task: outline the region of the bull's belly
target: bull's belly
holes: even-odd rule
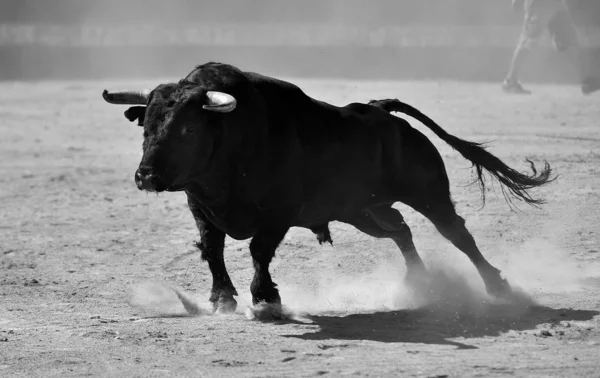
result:
[[[310,228],[314,226],[333,221],[351,218],[355,214],[362,210],[380,202],[382,198],[383,187],[379,177],[370,177],[366,175],[355,174],[344,177],[337,176],[318,186],[314,186],[304,189],[304,196],[298,210],[296,220],[293,225]]]
[[[224,211],[216,211],[213,209],[204,208],[203,212],[208,220],[218,228],[232,238],[236,240],[244,240],[253,237],[260,225],[259,221],[260,217],[260,213],[253,209],[248,208],[244,206],[233,206]]]
[[[307,227],[309,228],[314,226],[333,221],[340,221],[354,217],[354,215],[367,208],[384,203],[388,203],[392,200],[376,194],[366,196],[353,198],[347,201],[338,201],[332,200],[308,202],[303,203],[298,213],[294,226]]]
[[[289,227],[311,227],[332,221],[348,219],[366,208],[383,203],[394,202],[386,193],[390,193],[382,185],[380,177],[369,177],[365,174],[342,179],[338,175],[319,186],[314,185],[294,194],[299,196],[282,197],[283,201],[275,203],[268,200],[263,202],[250,204],[230,203],[222,209],[211,209],[205,208],[205,214],[210,221],[232,238],[239,240],[251,238],[263,227],[269,227],[269,220],[276,219],[276,226],[280,226],[281,221],[288,222]]]

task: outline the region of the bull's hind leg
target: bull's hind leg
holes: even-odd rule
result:
[[[491,295],[499,297],[503,297],[508,295],[512,292],[509,283],[501,277],[499,270],[489,263],[481,253],[475,242],[474,238],[466,228],[464,219],[456,214],[454,206],[449,198],[442,204],[430,204],[430,206],[420,208],[415,206],[416,210],[420,212],[429,219],[443,236],[449,240],[459,249],[469,257],[477,269],[485,284],[487,292]]]
[[[406,282],[412,286],[417,286],[427,275],[424,264],[417,251],[413,242],[411,230],[405,222],[400,212],[388,205],[383,205],[370,208],[354,215],[345,221],[368,235],[378,238],[390,238],[396,243],[404,257],[407,265]]]
[[[223,252],[224,252],[225,233],[220,230],[206,219],[201,211],[194,205],[192,201],[188,201],[191,210],[200,233],[200,240],[197,245],[201,252],[201,258],[208,262],[209,268],[211,272],[213,280],[211,295],[209,299],[213,306],[213,310],[218,313],[227,313],[236,311],[237,303],[233,296],[237,296],[238,294],[230,279],[225,265]]]

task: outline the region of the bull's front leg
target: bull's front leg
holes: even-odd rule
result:
[[[225,233],[218,229],[215,225],[208,221],[202,212],[194,204],[192,200],[188,199],[189,205],[200,233],[200,241],[196,244],[201,252],[201,258],[207,262],[212,275],[213,281],[211,295],[209,299],[213,306],[213,310],[217,313],[229,313],[236,311],[237,303],[233,296],[239,295],[232,283],[225,266],[224,257],[224,251]]]
[[[261,303],[274,304],[280,304],[281,301],[277,286],[272,279],[269,270],[270,263],[275,254],[276,249],[285,236],[289,228],[277,226],[279,227],[266,228],[260,229],[253,238],[250,244],[250,250],[253,260],[253,264],[255,272],[251,285],[252,300],[254,305]]]

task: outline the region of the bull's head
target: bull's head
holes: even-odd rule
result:
[[[220,133],[217,126],[219,117],[234,110],[236,106],[236,98],[226,93],[206,90],[196,85],[181,83],[177,84],[163,84],[152,90],[116,92],[103,91],[103,99],[112,104],[136,105],[125,111],[125,116],[132,122],[137,120],[139,125],[144,127],[143,157],[135,174],[136,185],[141,190],[158,192],[183,190],[207,163],[213,153],[215,139]]]

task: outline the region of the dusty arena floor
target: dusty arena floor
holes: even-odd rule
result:
[[[284,304],[297,316],[297,321],[260,322],[248,319],[245,313],[250,302],[249,285],[253,271],[246,241],[227,240],[226,263],[240,295],[238,313],[228,316],[187,316],[170,287],[181,288],[206,308],[211,275],[192,244],[199,237],[182,193],[146,194],[137,190],[132,177],[141,156],[142,130],[122,117],[125,108],[104,103],[100,96],[102,88],[155,85],[160,81],[128,83],[68,82],[0,83],[0,376],[47,377],[82,376],[375,376],[461,377],[470,376],[600,376],[600,96],[583,97],[575,86],[533,86],[534,95],[526,97],[505,96],[496,84],[440,82],[364,82],[295,80],[309,95],[339,105],[395,96],[415,105],[455,135],[469,140],[490,142],[490,151],[521,171],[527,169],[524,158],[550,162],[559,179],[534,193],[548,200],[540,210],[518,203],[520,211],[510,211],[497,186],[491,187],[484,208],[468,162],[414,120],[411,124],[425,132],[442,151],[452,184],[454,201],[487,258],[502,270],[513,286],[521,289],[518,301],[500,303],[487,297],[473,266],[420,215],[400,204],[434,280],[430,290],[413,294],[403,287],[404,263],[393,242],[372,239],[342,224],[332,224],[334,246],[320,247],[311,232],[293,228],[279,249],[271,270],[280,286]]]

